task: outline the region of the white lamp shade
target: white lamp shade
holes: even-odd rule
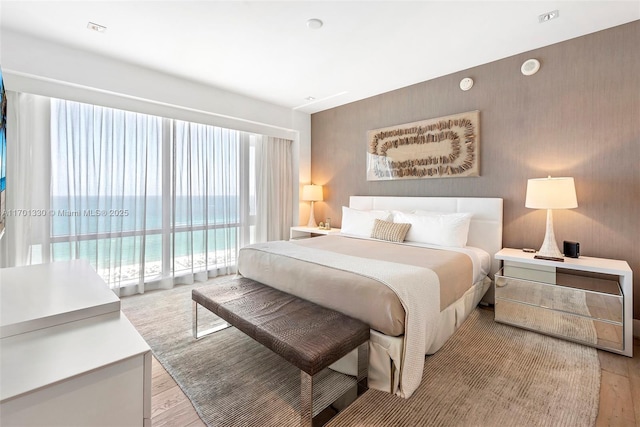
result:
[[[573,177],[547,177],[549,178],[528,179],[525,205],[527,208],[540,209],[569,209],[578,207]]]
[[[321,185],[304,185],[302,193],[302,201],[323,201],[323,189]]]

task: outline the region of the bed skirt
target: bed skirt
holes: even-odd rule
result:
[[[399,387],[399,368],[402,360],[403,336],[397,337],[388,336],[372,329],[370,337],[368,387],[395,394]],[[429,348],[425,348],[425,355],[433,354],[441,348],[449,337],[459,328],[473,310],[480,302],[492,283],[490,277],[486,277],[481,281],[477,282],[460,298],[440,312],[438,319],[437,336]],[[339,372],[350,375],[356,375],[357,357],[356,352],[352,352],[330,366],[330,368]]]

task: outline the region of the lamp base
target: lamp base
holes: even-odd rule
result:
[[[547,209],[547,215],[546,232],[543,243],[538,253],[539,256],[550,258],[562,258],[563,256],[562,252],[560,251],[556,242],[553,227],[552,209]]]
[[[552,257],[548,256],[536,255],[533,257],[536,259],[548,260],[551,261],[564,262],[564,258]]]
[[[310,210],[310,215],[307,227],[312,228],[318,228],[314,215],[314,201],[311,201]]]

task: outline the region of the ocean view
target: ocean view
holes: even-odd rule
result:
[[[163,238],[162,230],[163,226],[162,197],[158,196],[147,197],[146,201],[142,198],[126,196],[109,198],[87,197],[71,200],[66,197],[52,197],[50,211],[52,240],[52,256],[54,261],[79,258],[88,260],[103,278],[108,282],[133,280],[139,278],[141,262],[144,256],[144,277],[162,274]],[[169,253],[174,262],[172,268],[176,271],[215,265],[223,266],[235,261],[236,242],[238,241],[239,201],[237,197],[192,198],[182,197],[175,200],[175,225],[169,217],[169,229],[175,229],[174,233],[169,232]],[[68,236],[79,236],[78,242],[69,242]],[[124,236],[109,237],[114,233],[124,233]],[[146,235],[142,235],[142,230],[146,230]]]
[[[51,200],[52,224],[53,236],[68,235],[72,232],[80,231],[84,234],[125,231],[133,231],[143,229],[162,229],[162,196],[149,196],[145,199],[140,197],[128,196],[114,196],[109,198],[92,196],[76,198],[53,196]],[[209,198],[193,197],[177,197],[175,201],[175,227],[193,225],[235,223],[239,222],[239,198],[235,196],[225,197],[218,196]]]

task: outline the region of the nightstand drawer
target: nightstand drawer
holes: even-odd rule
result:
[[[618,350],[624,350],[623,323],[612,323],[587,317],[516,302],[509,300],[496,299],[495,306],[495,320],[499,322],[574,341],[603,348]]]
[[[588,277],[577,276],[558,273],[556,280],[557,284],[552,284],[503,276],[500,271],[495,277],[495,295],[496,299],[508,300],[572,314],[584,316],[607,321],[621,323],[623,318],[623,298],[618,283],[614,281]]]
[[[528,264],[515,262],[504,262],[502,273],[505,277],[517,278],[525,280],[532,280],[537,282],[550,283],[556,283],[556,268],[547,266],[535,266],[535,268]]]
[[[505,269],[495,274],[495,320],[512,325],[586,344],[633,358],[633,272],[626,261],[584,256],[577,258],[564,258],[560,261],[535,258],[536,254],[513,248],[502,248],[494,257],[502,262]]]

